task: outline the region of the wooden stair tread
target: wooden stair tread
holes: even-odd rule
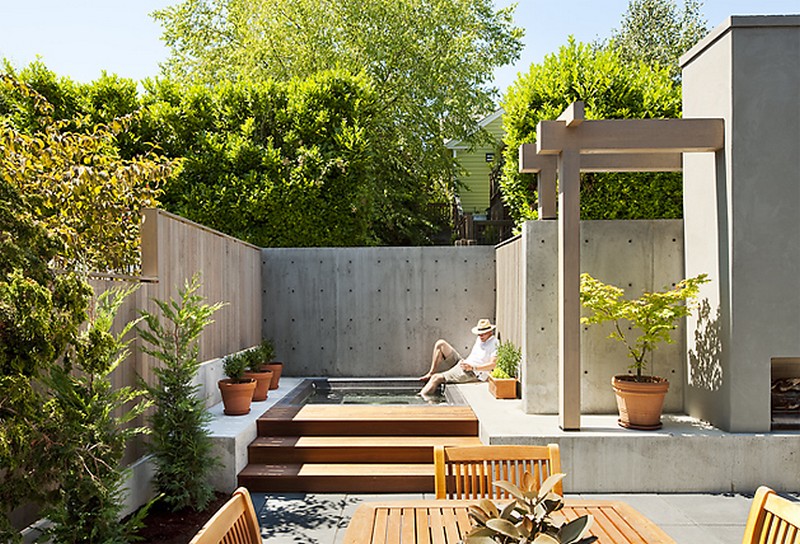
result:
[[[310,477],[333,476],[369,476],[373,477],[390,476],[427,476],[431,477],[435,474],[433,464],[370,464],[336,463],[325,464],[309,463],[307,464],[249,464],[242,471],[239,477],[268,477],[289,476]]]
[[[404,420],[413,420],[428,421],[432,419],[449,420],[471,420],[477,418],[471,408],[467,406],[395,405],[375,406],[369,405],[305,405],[298,410],[289,408],[285,409],[270,409],[261,416],[260,420],[324,421],[333,420],[361,420],[365,421]]]
[[[267,447],[321,448],[330,447],[346,448],[351,447],[422,447],[440,445],[481,445],[482,443],[478,437],[474,436],[303,436],[297,437],[271,436],[269,437],[257,437],[251,445],[255,447]]]

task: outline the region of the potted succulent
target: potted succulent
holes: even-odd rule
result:
[[[663,401],[670,385],[666,378],[645,374],[649,357],[661,342],[672,343],[671,333],[680,319],[690,315],[699,292],[700,285],[709,281],[706,273],[682,280],[672,288],[650,293],[646,292],[638,299],[627,300],[623,298],[624,292],[621,288],[606,284],[585,273],[581,275],[580,297],[582,305],[591,311],[590,315],[582,317],[581,322],[585,324],[613,323],[614,327],[609,338],[622,342],[626,348],[628,357],[632,359],[628,369],[634,373],[613,376],[612,382],[620,415],[619,424],[627,428],[651,430],[660,428]],[[629,322],[630,328],[622,326],[622,321]]]
[[[249,413],[256,383],[255,379],[243,377],[248,364],[247,358],[243,352],[227,355],[223,360],[223,369],[228,378],[220,380],[218,384],[222,397],[225,415],[243,415]]]
[[[496,365],[489,377],[489,390],[497,399],[513,399],[517,398],[517,375],[519,366],[521,359],[521,350],[510,341],[501,341],[498,346],[496,357]]]
[[[273,360],[274,356],[274,346],[271,340],[267,339],[263,339],[260,345],[256,349],[262,363],[262,367],[269,368],[272,372],[272,380],[269,389],[273,390],[278,388],[281,375],[282,375],[283,363]]]
[[[522,480],[521,488],[507,481],[499,481],[492,484],[507,491],[513,500],[501,509],[488,499],[484,499],[469,508],[469,516],[475,528],[465,536],[464,544],[489,544],[493,543],[506,544],[548,543],[553,544],[589,544],[597,540],[597,536],[585,536],[593,521],[593,516],[588,513],[562,525],[557,525],[551,518],[551,514],[563,508],[563,498],[551,490],[566,475],[562,473],[553,474],[538,487],[538,481],[526,470]]]
[[[262,364],[262,358],[257,347],[244,352],[243,355],[247,362],[247,370],[242,374],[246,378],[250,378],[256,380],[256,386],[253,392],[252,401],[263,401],[267,399],[268,395],[268,390],[270,389],[273,375],[272,369]]]

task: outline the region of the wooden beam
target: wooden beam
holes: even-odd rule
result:
[[[622,119],[585,121],[578,126],[567,127],[566,121],[540,121],[537,126],[537,154],[557,154],[566,148],[579,149],[581,154],[605,153],[610,154],[648,153],[712,152],[721,149],[724,145],[724,121],[720,119]]]
[[[682,153],[610,153],[582,154],[580,158],[580,172],[678,172],[682,171]],[[520,173],[538,173],[557,168],[557,157],[553,155],[537,155],[535,144],[521,144],[519,152]]]
[[[570,104],[557,119],[565,122],[567,127],[572,127],[580,125],[585,119],[585,110],[583,101],[577,101]]]

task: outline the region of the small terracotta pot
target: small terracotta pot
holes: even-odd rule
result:
[[[271,384],[273,373],[272,369],[265,369],[258,372],[245,372],[243,377],[254,379],[256,382],[256,386],[253,392],[252,401],[265,401],[268,397],[268,391]]]
[[[272,390],[279,388],[279,383],[282,372],[283,366],[283,362],[271,362],[262,366],[262,369],[269,369],[273,371],[272,377],[271,384],[268,389]]]
[[[244,415],[250,412],[250,408],[254,390],[256,386],[256,380],[250,379],[245,382],[234,382],[230,379],[224,379],[217,382],[221,393],[224,406],[224,413],[227,415]]]
[[[619,375],[612,378],[612,383],[615,393],[620,417],[618,423],[622,427],[640,430],[655,430],[662,427],[661,418],[664,399],[669,387],[669,382],[663,378],[651,376],[644,377],[647,381],[637,382],[631,375]]]

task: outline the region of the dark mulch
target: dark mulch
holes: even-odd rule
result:
[[[191,509],[187,509],[177,512],[171,512],[163,503],[159,502],[153,505],[144,521],[145,527],[137,533],[143,539],[143,543],[173,544],[187,544],[208,519],[227,501],[229,495],[218,493],[205,510],[198,512]]]

